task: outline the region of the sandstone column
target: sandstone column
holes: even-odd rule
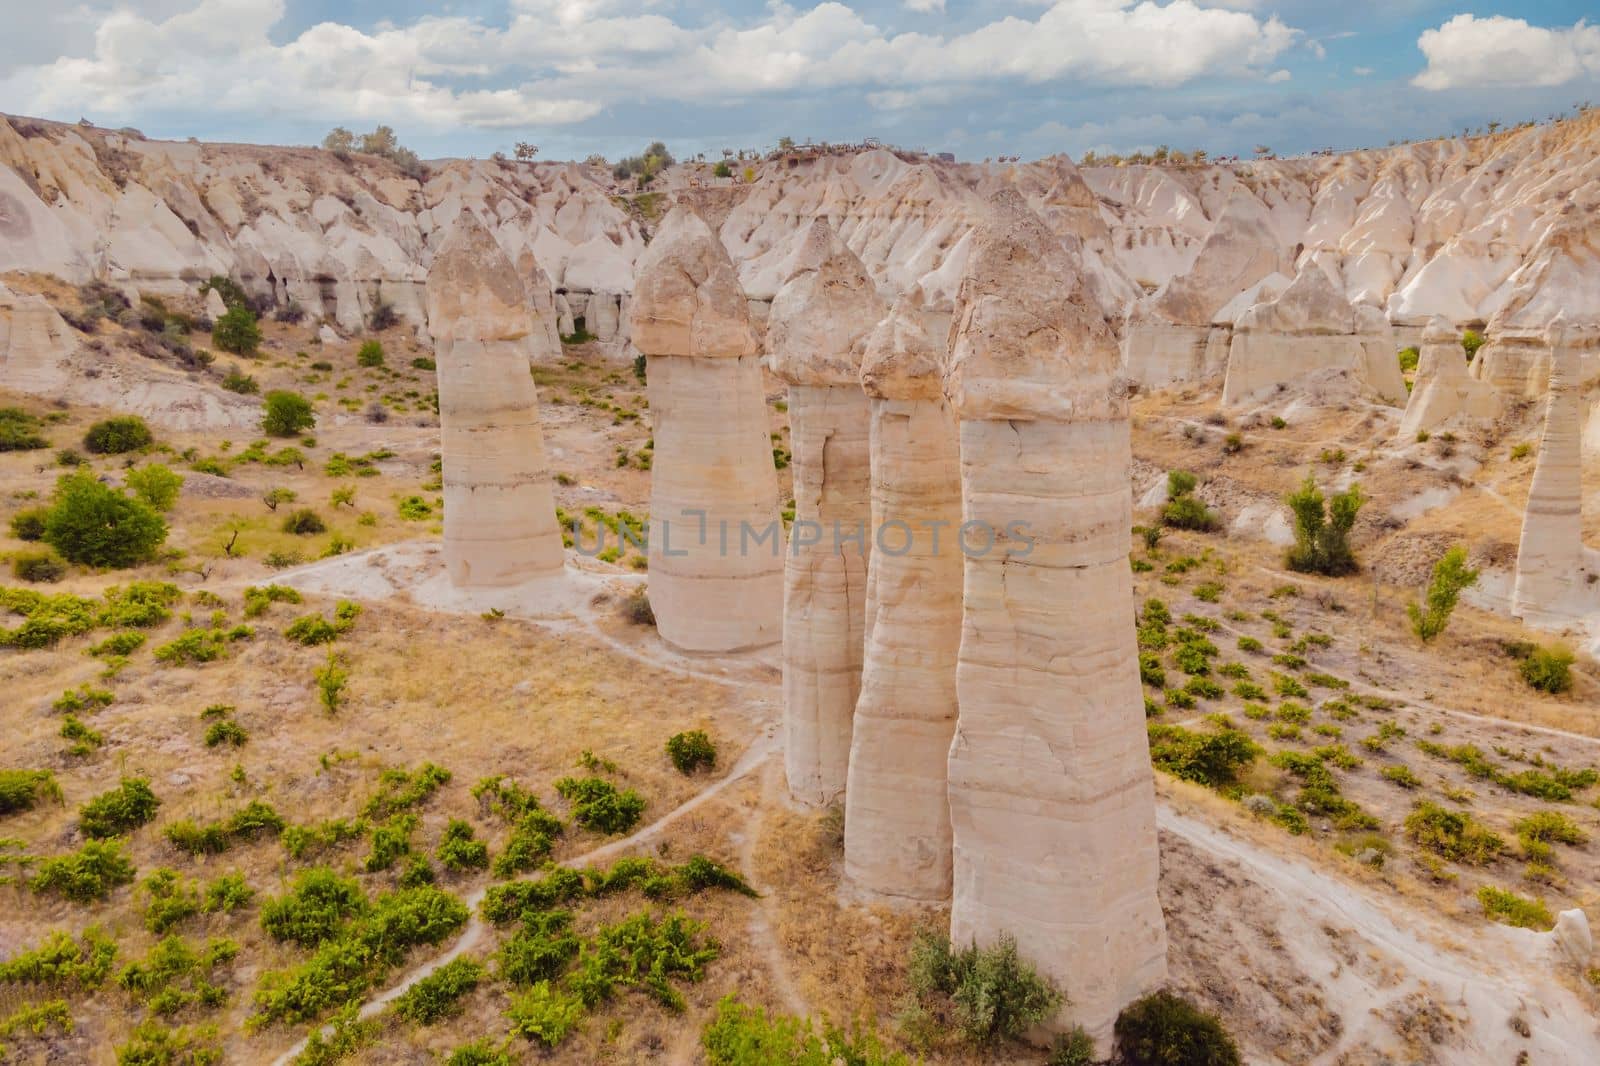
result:
[[[870,553],[870,417],[859,375],[865,339],[885,309],[862,263],[820,218],[808,230],[770,307],[767,340],[771,368],[788,386],[795,517],[785,569],[783,652],[785,760],[790,793],[801,802],[819,806],[838,800],[845,791],[853,718],[859,692],[866,614],[867,561]]]
[[[1157,894],[1158,863],[1153,786],[1138,673],[1128,553],[1131,521],[1129,412],[1112,331],[1085,292],[1079,262],[1009,190],[995,197],[993,216],[980,227],[959,294],[945,391],[959,420],[964,536],[964,613],[957,674],[959,717],[949,759],[953,852],[952,940],[990,944],[1003,932],[1014,935],[1022,952],[1068,996],[1069,1004],[1048,1029],[1082,1025],[1106,1053],[1119,1009],[1166,976],[1166,936]]]
[[[512,263],[479,219],[463,210],[435,256],[426,283],[428,325],[435,339],[443,459],[445,560],[451,583],[460,586],[503,586],[562,572],[564,554],[540,424],[537,391],[528,369],[531,320],[522,283]]]
[[[1558,316],[1545,334],[1552,353],[1544,427],[1521,532],[1513,597],[1514,614],[1533,624],[1567,621],[1582,610],[1586,590],[1585,553],[1582,537],[1581,494],[1581,436],[1583,420],[1583,399],[1580,387],[1579,333]]]
[[[661,637],[672,646],[691,652],[724,653],[770,645],[781,639],[783,540],[757,339],[750,325],[745,298],[726,250],[700,218],[680,206],[669,213],[638,264],[631,314],[631,337],[647,358],[648,391],[655,441],[649,535],[649,594]]]
[[[873,529],[883,531],[871,558],[868,630],[860,698],[856,707],[845,810],[845,874],[856,887],[875,894],[931,901],[949,898],[951,882],[951,837],[946,768],[957,716],[956,663],[961,637],[962,560],[957,539],[961,520],[961,484],[956,422],[942,392],[948,316],[926,311],[916,290],[897,301],[891,314],[869,336],[860,377],[872,407],[871,455]]]

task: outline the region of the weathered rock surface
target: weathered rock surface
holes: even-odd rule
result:
[[[871,556],[868,583],[867,635],[860,696],[856,706],[845,803],[845,875],[856,888],[878,895],[938,902],[951,891],[951,834],[947,787],[948,759],[957,716],[956,665],[961,636],[962,561],[958,540],[961,517],[960,460],[955,417],[942,393],[949,316],[926,310],[919,290],[900,298],[868,338],[861,371],[862,385],[871,400],[872,529],[883,530],[884,545]]]
[[[795,516],[785,568],[783,674],[786,772],[791,794],[803,803],[821,806],[835,801],[845,792],[852,726],[860,684],[866,614],[867,563],[870,553],[870,414],[859,378],[865,339],[885,310],[866,269],[823,219],[817,219],[791,261],[789,275],[774,297],[768,319],[767,340],[771,370],[788,385]]]
[[[1600,593],[1589,581],[1592,563],[1582,541],[1581,435],[1584,416],[1580,369],[1580,348],[1594,348],[1600,337],[1571,328],[1560,316],[1545,334],[1551,351],[1551,368],[1543,431],[1521,531],[1512,604],[1513,613],[1532,625],[1557,626],[1600,609]]]
[[[1008,932],[1031,961],[1060,984],[1069,1004],[1050,1028],[1083,1025],[1103,1051],[1109,1050],[1112,1023],[1122,1007],[1166,978],[1166,929],[1156,893],[1158,870],[1154,795],[1136,656],[1128,540],[1131,523],[1129,414],[1116,343],[1106,322],[1084,293],[1081,272],[1066,249],[1013,197],[1002,196],[974,247],[957,306],[946,392],[959,419],[964,519],[988,526],[990,545],[965,538],[963,628],[957,672],[960,715],[948,762],[954,862],[951,936],[957,942],[991,943]]]
[[[505,586],[560,572],[565,561],[541,427],[536,387],[528,371],[533,323],[526,290],[516,267],[475,215],[464,210],[443,242],[429,272],[426,289],[428,318],[435,337],[444,480],[444,554],[450,581],[457,586]]]
[[[631,336],[647,359],[648,393],[655,439],[650,510],[649,593],[659,633],[667,643],[689,652],[722,653],[775,644],[782,636],[784,543],[761,374],[759,347],[731,260],[703,221],[685,208],[676,208],[664,220],[642,261],[630,308]]]
[[[1352,306],[1323,269],[1309,260],[1292,283],[1277,297],[1253,306],[1235,320],[1222,396],[1224,406],[1243,404],[1277,388],[1322,371],[1347,374],[1355,387],[1390,403],[1404,403],[1406,396],[1391,329],[1377,308]]]
[[[1415,381],[1399,430],[1399,440],[1413,441],[1421,430],[1431,431],[1455,418],[1471,423],[1481,423],[1493,419],[1500,411],[1500,400],[1492,387],[1470,376],[1461,341],[1461,333],[1442,317],[1435,317],[1423,335]]]
[[[20,392],[40,395],[59,390],[68,379],[66,362],[78,347],[77,337],[57,311],[42,296],[17,294],[0,283],[0,384]]]

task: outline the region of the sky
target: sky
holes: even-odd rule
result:
[[[1564,113],[1600,96],[1600,32],[1594,0],[960,0],[461,0],[67,0],[59,4],[0,0],[8,32],[0,41],[0,112],[139,129],[150,137],[285,144],[315,144],[334,125],[361,132],[385,123],[423,157],[484,156],[530,141],[544,158],[620,157],[661,139],[679,156],[772,146],[779,139],[881,142],[974,158],[1144,151],[1159,145],[1246,156],[1259,144],[1282,154],[1376,146]]]

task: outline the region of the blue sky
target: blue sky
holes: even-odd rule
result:
[[[462,0],[442,5],[406,0],[82,0],[70,7],[23,12],[21,0],[6,0],[12,32],[0,44],[0,111],[140,127],[148,136],[311,144],[335,124],[361,130],[386,122],[423,156],[484,155],[529,139],[549,158],[628,154],[659,137],[681,155],[771,145],[781,136],[854,141],[868,136],[969,158],[1173,147],[1246,155],[1256,143],[1284,152],[1369,146],[1569,111],[1576,102],[1600,99],[1600,30],[1592,1],[1343,0],[826,0]]]

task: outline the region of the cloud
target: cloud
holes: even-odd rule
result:
[[[945,0],[903,0],[903,6],[908,10],[916,13],[925,14],[937,13],[942,15],[945,11]]]
[[[1496,15],[1482,18],[1463,13],[1421,34],[1417,43],[1427,60],[1427,67],[1411,83],[1427,90],[1471,88],[1550,87],[1588,78],[1600,78],[1600,26],[1592,26],[1581,20],[1567,30],[1533,26],[1523,19]]]
[[[508,22],[495,25],[475,16],[430,16],[366,30],[326,21],[290,37],[276,31],[285,18],[285,0],[188,0],[182,10],[156,15],[125,7],[99,17],[90,53],[19,69],[0,82],[0,97],[36,113],[142,118],[154,114],[233,116],[238,121],[310,116],[327,121],[404,122],[433,130],[522,128],[583,122],[607,108],[652,100],[727,104],[787,93],[850,88],[874,94],[873,106],[892,110],[941,99],[927,90],[1065,82],[1114,87],[1169,88],[1207,77],[1260,77],[1301,35],[1277,19],[1180,0],[1052,0],[1034,19],[1005,15],[961,34],[886,31],[836,0],[801,10],[776,0],[758,15],[738,20],[719,14],[703,25],[687,25],[623,0],[510,0]],[[917,11],[942,11],[944,0],[904,0]]]
[[[1352,68],[1352,72],[1359,77],[1367,77],[1374,73],[1374,68],[1363,66],[1356,66]]]
[[[1267,76],[1266,81],[1270,83],[1283,83],[1291,80],[1292,76],[1291,72],[1286,69],[1277,69]]]

